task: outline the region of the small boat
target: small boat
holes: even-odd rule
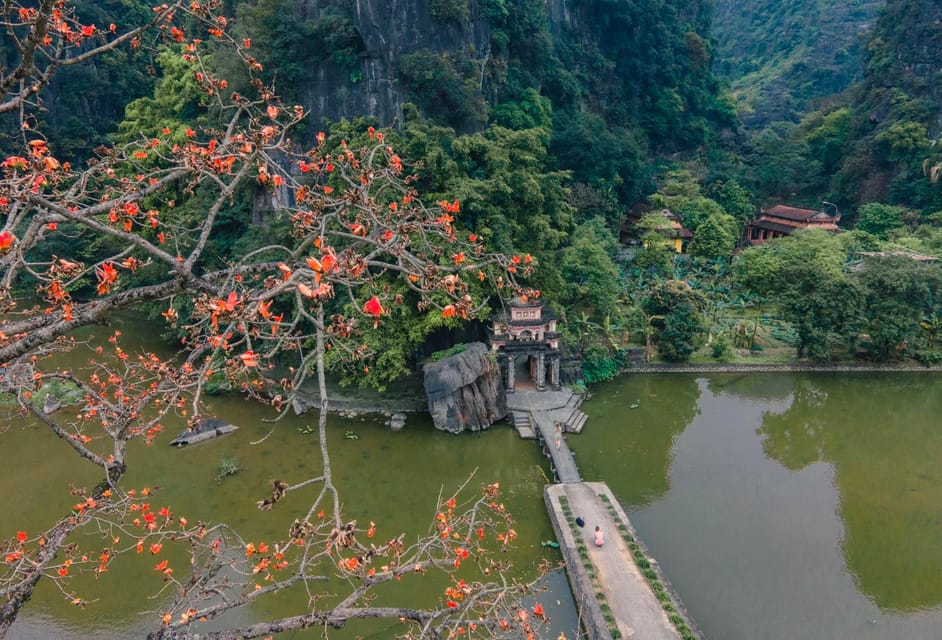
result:
[[[182,432],[169,443],[173,446],[180,447],[211,439],[221,435],[231,433],[239,428],[220,419],[212,418],[200,420],[198,426],[194,429],[188,429]]]

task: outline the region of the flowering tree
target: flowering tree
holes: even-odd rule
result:
[[[487,287],[521,295],[539,295],[515,285],[516,273],[529,270],[529,257],[490,254],[474,234],[462,233],[453,225],[459,201],[423,204],[403,161],[376,130],[368,130],[365,144],[328,146],[322,133],[313,149],[300,150],[289,135],[304,116],[302,108],[280,105],[273,91],[252,79],[253,97],[232,92],[204,54],[222,49],[244,61],[249,78],[260,69],[248,41],[234,42],[212,0],[155,6],[151,22],[130,29],[84,24],[69,4],[42,0],[36,7],[8,3],[1,14],[17,62],[0,80],[0,112],[17,118],[20,148],[0,161],[0,306],[0,388],[102,474],[99,485],[79,492],[73,509],[41,533],[18,531],[0,550],[0,638],[10,626],[41,580],[51,580],[78,605],[85,603],[68,582],[78,571],[105,573],[114,557],[124,553],[151,556],[158,588],[175,589],[171,604],[155,619],[152,638],[188,637],[204,621],[278,591],[305,586],[311,603],[295,616],[222,631],[201,632],[201,637],[245,638],[269,636],[291,629],[340,626],[352,618],[402,619],[407,637],[486,636],[513,631],[533,636],[531,625],[544,612],[510,609],[509,583],[489,554],[515,536],[495,485],[485,485],[477,499],[443,495],[428,536],[408,546],[401,537],[373,543],[376,528],[345,521],[332,479],[325,432],[328,403],[324,373],[328,356],[366,369],[374,353],[363,338],[399,305],[447,318],[468,319],[484,308]],[[221,378],[282,413],[295,390],[311,376],[316,377],[321,399],[319,430],[323,475],[275,482],[258,507],[272,510],[292,491],[317,483],[321,489],[280,540],[248,542],[224,524],[192,523],[168,506],[152,506],[152,490],[123,487],[130,440],[157,438],[168,415],[183,416],[194,429],[205,416],[201,398],[208,383]],[[207,124],[170,128],[99,151],[79,168],[60,161],[33,122],[41,91],[59,67],[80,63],[116,46],[177,46],[213,117]],[[158,304],[167,323],[181,332],[181,350],[173,358],[125,351],[117,332],[82,371],[57,368],[55,354],[76,348],[75,328],[104,321],[111,313]],[[268,199],[285,231],[278,239],[221,262],[206,255],[220,219],[238,199],[254,194]],[[423,609],[378,605],[372,594],[377,585],[435,569],[450,575],[442,600]],[[329,575],[345,580],[349,593],[323,606],[316,582]],[[82,398],[76,406],[54,412],[51,384],[66,385]],[[101,531],[101,549],[78,549],[69,538],[78,528]],[[190,567],[172,566],[162,547],[173,544],[189,548]]]

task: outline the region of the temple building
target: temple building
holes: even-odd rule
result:
[[[835,215],[830,215],[822,210],[815,210],[779,205],[775,205],[767,210],[761,211],[758,218],[752,222],[746,227],[744,235],[744,244],[749,245],[761,244],[769,240],[786,236],[801,228],[808,228],[821,229],[835,233],[839,231],[838,224],[841,218],[840,213],[835,209]]]
[[[513,392],[517,382],[516,361],[525,356],[530,379],[539,391],[547,389],[547,384],[554,389],[560,389],[560,364],[561,356],[559,346],[560,337],[557,331],[557,318],[542,300],[529,300],[518,297],[510,301],[508,308],[494,315],[491,333],[491,348],[496,354],[501,373],[507,392]]]

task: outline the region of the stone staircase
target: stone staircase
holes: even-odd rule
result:
[[[574,393],[569,399],[562,411],[568,412],[568,417],[563,421],[564,425],[564,431],[571,433],[580,433],[589,416],[580,411],[580,407],[584,399],[583,395]]]
[[[549,421],[550,427],[557,422],[563,425],[564,433],[580,433],[588,418],[580,409],[585,396],[572,392],[568,387],[561,390],[541,392],[534,391],[518,393],[508,396],[508,408],[507,421],[516,428],[521,438],[529,439],[536,437],[536,424],[537,416],[542,416]]]
[[[507,419],[518,432],[519,436],[523,439],[536,439],[536,434],[532,424],[529,411],[520,410],[512,410],[507,414]]]

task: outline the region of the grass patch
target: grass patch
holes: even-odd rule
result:
[[[459,343],[447,349],[434,352],[429,356],[428,361],[431,362],[437,362],[447,357],[461,353],[467,350],[468,345],[463,343]]]

